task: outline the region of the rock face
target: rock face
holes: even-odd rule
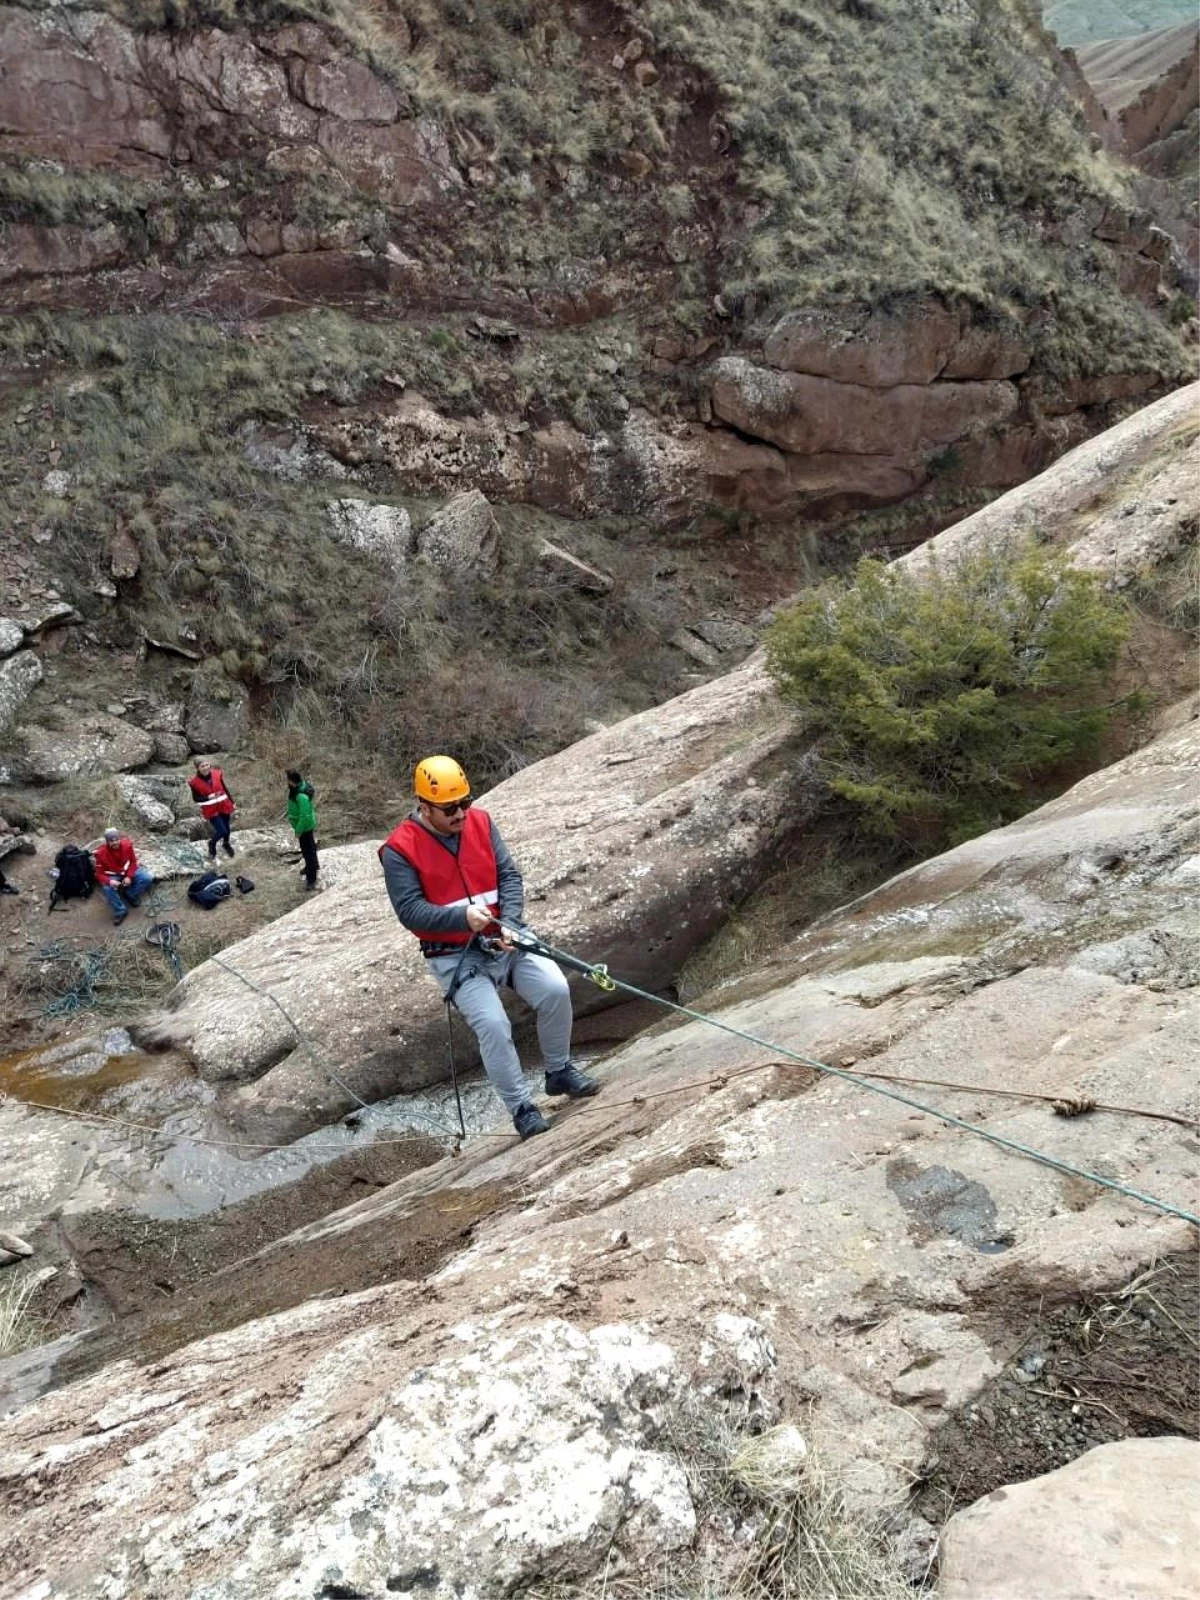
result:
[[[642,988],[663,988],[723,919],[726,908],[771,868],[786,840],[804,827],[821,801],[791,719],[775,697],[760,656],[753,656],[730,675],[582,741],[485,796],[526,876],[528,922],[558,946],[610,964]],[[324,1062],[366,1099],[432,1082],[443,1073],[442,1011],[411,940],[397,925],[383,891],[374,846],[360,845],[323,853],[327,893],[224,954],[249,983],[206,965],[189,975],[154,1028],[189,1050],[206,1079],[242,1086],[228,1093],[228,1107],[240,1119],[270,1118],[274,1131],[303,1129],[345,1108],[280,1009],[255,992],[253,983],[277,996],[303,1034],[319,1037]],[[1054,471],[940,536],[934,547],[948,551],[1050,525],[1086,564],[1123,573],[1126,551],[1135,565],[1162,559],[1179,544],[1196,509],[1192,388],[1158,402],[1058,465]],[[1123,485],[1100,515],[1094,506],[1100,476]],[[693,635],[686,644],[697,653],[714,647]],[[578,998],[585,1007],[598,999],[589,986]],[[1130,548],[1125,530],[1145,528]]]
[[[396,94],[358,61],[338,59],[329,37],[314,24],[281,28],[267,41],[213,29],[193,31],[177,40],[169,33],[137,35],[103,12],[78,12],[71,28],[15,8],[0,12],[0,54],[17,64],[5,87],[6,154],[52,156],[91,168],[119,165],[143,173],[263,136],[275,143],[278,161],[297,170],[312,158],[328,173],[350,172],[361,183],[407,201],[432,198],[462,183],[437,128],[403,116]],[[402,37],[392,29],[393,46]]]
[[[494,569],[499,553],[499,527],[486,497],[478,489],[468,491],[452,499],[421,528],[417,538],[417,551],[433,564],[454,572],[484,576]]]
[[[485,1139],[232,1265],[142,1322],[56,1352],[59,1389],[7,1416],[0,1453],[6,1520],[0,1580],[41,1600],[92,1600],[99,1571],[108,1600],[141,1600],[171,1592],[276,1598],[282,1568],[303,1592],[478,1596],[620,1572],[648,1591],[682,1545],[714,1537],[687,1496],[671,1441],[696,1443],[696,1412],[721,1427],[785,1425],[858,1507],[875,1511],[901,1503],[928,1456],[930,1432],[1019,1354],[1038,1308],[1124,1285],[1152,1258],[1195,1249],[1192,1224],[989,1141],[1006,1139],[1196,1213],[1193,1145],[1177,1124],[1101,1111],[1067,1120],[1021,1094],[1079,1096],[1194,1117],[1196,776],[1200,723],[1191,722],[1013,825],[924,864],[840,911],[702,1005],[723,1027],[691,1019],[637,1038],[598,1064],[602,1096],[557,1113],[547,1137]],[[1185,1484],[1193,1508],[1194,1444],[1134,1497],[1142,1473],[1095,1451],[1054,1486],[1023,1485],[1022,1539],[1003,1533],[1004,1584],[1030,1549],[1071,1550],[1060,1497],[1041,1514],[1043,1492],[1078,1502],[1079,1550],[1110,1588],[950,1589],[956,1596],[1187,1594],[1155,1586],[1195,1545],[1166,1547],[1157,1510]],[[832,1064],[867,1059],[877,1089],[827,1076],[796,1057]],[[1121,938],[1165,950],[1152,976],[1110,949]],[[443,1257],[427,1254],[435,1219],[452,1216],[461,1232]],[[1121,1546],[1081,1533],[1112,1526],[1110,1488],[1119,1481]],[[743,1549],[758,1533],[735,1514],[725,1534]],[[1011,1340],[993,1332],[998,1308],[1008,1309]],[[949,1582],[962,1571],[951,1540]]]
[[[33,651],[18,651],[0,664],[0,734],[7,734],[15,722],[20,707],[43,677],[42,664]]]
[[[1200,1579],[1200,1502],[1195,1491],[1200,1480],[1200,1444],[1180,1438],[1131,1439],[1101,1446],[1049,1475],[1001,1488],[951,1519],[943,1535],[938,1593],[942,1600],[1050,1600],[1177,1600],[1195,1592]]]
[[[802,761],[789,761],[790,724],[756,661],[663,707],[606,730],[539,764],[533,783],[520,774],[481,799],[499,823],[526,876],[528,921],[558,944],[619,965],[632,981],[651,989],[662,987],[815,810],[822,793]],[[276,1116],[293,1129],[325,1120],[340,1098],[277,1006],[264,1002],[252,983],[275,994],[302,1031],[319,1031],[322,1058],[362,1095],[419,1087],[442,1076],[444,1020],[436,989],[428,986],[416,941],[399,927],[385,894],[375,845],[365,843],[322,853],[326,893],[223,955],[249,983],[207,964],[185,980],[157,1028],[186,1044],[203,1077],[244,1086],[228,1102],[239,1114]],[[580,997],[585,1009],[600,996],[586,990]]]
[[[1087,569],[1112,573],[1122,588],[1141,570],[1150,570],[1171,556],[1189,536],[1198,510],[1194,488],[1200,456],[1195,424],[1200,404],[1200,384],[1189,385],[1144,408],[1098,438],[1080,445],[1055,467],[928,541],[906,559],[915,564],[1005,540],[1037,536],[1052,530],[1056,540],[1069,542],[1073,562]]]
[[[281,1352],[302,1339],[318,1356],[296,1384],[262,1345],[257,1327],[224,1335],[164,1364],[154,1395],[115,1396],[106,1375],[81,1394],[73,1454],[89,1478],[117,1470],[112,1486],[137,1528],[140,1549],[118,1554],[101,1537],[63,1574],[30,1537],[5,1540],[4,1569],[47,1599],[94,1595],[91,1560],[103,1560],[109,1593],[132,1598],[174,1592],[203,1562],[214,1595],[232,1584],[245,1600],[277,1596],[281,1564],[303,1593],[418,1594],[439,1600],[498,1594],[546,1577],[560,1582],[595,1570],[598,1549],[631,1558],[669,1552],[691,1542],[696,1518],[681,1465],[660,1443],[663,1416],[687,1378],[674,1351],[637,1328],[615,1323],[583,1331],[553,1316],[520,1326],[504,1315],[459,1324],[437,1353],[392,1288],[287,1313],[276,1328]],[[7,1439],[0,1468],[23,1500],[49,1465],[28,1434]],[[290,1487],[320,1459],[298,1503]],[[415,1340],[425,1344],[431,1358],[414,1367]],[[272,1528],[287,1503],[288,1532]],[[447,1425],[463,1432],[450,1449]]]
[[[21,731],[21,750],[14,760],[15,770],[27,781],[40,784],[128,771],[146,764],[154,755],[154,738],[123,719],[98,710],[82,714],[69,730],[27,725]]]
[[[1022,480],[1100,422],[1082,397],[1065,406],[1075,431],[1058,428],[1036,394],[1038,346],[1056,321],[1051,303],[1062,244],[1111,295],[1132,294],[1155,306],[1174,269],[1143,227],[1116,228],[1079,145],[1079,186],[1048,199],[1035,227],[1013,206],[1013,231],[1036,266],[1016,294],[985,289],[974,321],[961,310],[957,269],[941,299],[863,279],[864,302],[811,303],[813,276],[800,273],[791,308],[770,328],[696,287],[717,282],[749,238],[770,240],[722,118],[706,104],[714,65],[684,28],[656,59],[624,53],[642,40],[625,10],[532,34],[503,20],[496,59],[468,62],[448,16],[418,38],[395,9],[367,21],[352,11],[288,22],[271,11],[223,11],[224,28],[80,8],[0,6],[0,56],[15,64],[0,86],[0,157],[31,166],[0,241],[0,279],[19,308],[119,311],[134,303],[254,319],[316,306],[357,308],[440,339],[489,347],[486,378],[455,356],[428,397],[410,390],[395,410],[370,393],[352,422],[339,413],[356,398],[352,383],[315,377],[321,423],[360,459],[391,464],[404,494],[480,492],[576,516],[640,515],[670,526],[718,507],[764,517],[834,514],[937,490],[950,446],[958,447],[958,486],[995,490]],[[527,101],[540,67],[552,82],[558,128],[516,154],[477,130],[491,121],[499,85]],[[1183,357],[1160,340],[1156,355],[1125,355],[1098,337],[1087,377],[1128,379],[1139,393],[1180,377]],[[1000,28],[970,54],[998,61],[1019,37],[1029,78],[1055,99],[1054,71],[1025,30]],[[296,480],[345,470],[317,454],[248,442],[251,459]],[[601,321],[614,325],[608,352],[562,362],[558,340]],[[975,215],[989,183],[976,172],[966,159],[952,201]],[[112,577],[131,584],[141,559],[125,532],[114,543]],[[600,107],[604,138],[572,134],[576,102]],[[588,213],[588,227],[551,241],[564,201]],[[970,22],[945,15],[946,54],[962,56]],[[971,84],[985,106],[995,91],[987,64]],[[516,240],[545,230],[546,247],[530,254]],[[46,185],[65,166],[72,200]],[[648,128],[642,119],[660,98],[670,109]],[[411,373],[376,374],[403,391]],[[445,316],[453,328],[429,328],[429,312]]]

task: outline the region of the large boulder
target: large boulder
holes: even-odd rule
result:
[[[696,1511],[665,1423],[693,1371],[643,1326],[615,1323],[583,1329],[551,1314],[519,1327],[504,1313],[469,1319],[431,1338],[401,1285],[329,1303],[319,1302],[208,1340],[158,1363],[146,1388],[126,1361],[73,1392],[70,1415],[63,1395],[6,1422],[0,1475],[29,1510],[7,1533],[0,1574],[40,1600],[81,1600],[94,1594],[93,1571],[103,1567],[109,1600],[140,1600],[186,1592],[275,1600],[282,1570],[298,1595],[398,1595],[444,1600],[527,1591],[541,1579],[557,1585],[623,1563],[660,1560],[692,1543]],[[735,1415],[741,1395],[719,1395],[700,1366],[694,1375],[714,1419]],[[106,1507],[63,1535],[90,1488]],[[709,1347],[737,1363],[720,1318]],[[61,1444],[48,1449],[39,1435],[57,1409]],[[65,1445],[72,1468],[59,1484]]]
[[[889,457],[903,461],[916,455],[929,454],[971,434],[1007,422],[1018,409],[1018,392],[1013,384],[1001,380],[944,384],[901,384],[880,388],[797,372],[784,372],[757,366],[740,356],[727,356],[715,363],[712,402],[716,415],[756,439],[764,440],[798,456],[827,454]]]
[[[146,764],[154,757],[154,738],[126,720],[101,711],[86,711],[66,727],[24,726],[20,735],[21,749],[14,759],[14,770],[27,782],[42,784],[130,771]]]
[[[0,735],[6,734],[12,726],[22,705],[43,677],[43,669],[39,658],[34,651],[19,651],[0,663]]]
[[[417,535],[418,552],[434,565],[457,573],[485,576],[494,569],[499,555],[499,526],[486,496],[476,488],[454,497],[427,521]]]
[[[404,571],[412,552],[412,525],[409,513],[403,508],[384,503],[371,503],[356,499],[345,498],[334,501],[329,508],[330,528],[336,538],[365,553],[376,556],[396,571]]]
[[[249,694],[243,685],[213,671],[202,671],[191,681],[184,722],[184,733],[190,752],[209,753],[238,749],[244,736],[249,707]]]
[[[613,966],[645,989],[662,989],[817,810],[824,792],[805,759],[791,757],[792,723],[756,659],[729,675],[590,737],[482,796],[525,873],[528,921],[556,943]],[[185,1044],[203,1077],[245,1086],[229,1103],[244,1115],[271,1113],[292,1131],[327,1119],[350,1104],[328,1076],[331,1069],[364,1098],[419,1087],[443,1076],[445,1019],[437,989],[430,983],[415,940],[399,926],[386,895],[374,842],[322,852],[325,892],[222,954],[223,967],[207,962],[186,977],[164,1013],[147,1030]],[[583,1010],[604,1002],[589,984],[579,994]],[[317,1060],[306,1041],[318,1040]]]
[[[1184,1600],[1200,1591],[1200,1444],[1190,1439],[1165,1437],[1129,1439],[1100,1446],[1051,1474],[998,1489],[951,1519],[943,1533],[938,1591],[940,1600],[1125,1600]]]

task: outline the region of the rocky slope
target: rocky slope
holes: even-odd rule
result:
[[[1194,695],[1160,720],[1157,738],[1020,821],[909,870],[791,939],[760,948],[753,969],[701,998],[712,1023],[671,1016],[597,1062],[602,1097],[555,1113],[551,1135],[521,1146],[505,1128],[456,1148],[365,1111],[282,1152],[212,1147],[211,1106],[282,1129],[339,1114],[324,1073],[332,1061],[373,1095],[402,1053],[387,1025],[422,1038],[423,1011],[401,1009],[407,972],[369,931],[340,966],[296,912],[230,956],[285,1002],[292,1036],[277,1035],[279,1011],[224,967],[187,981],[175,1020],[204,1076],[177,1058],[142,1058],[119,1038],[56,1059],[64,1080],[111,1076],[122,1123],[80,1124],[9,1101],[0,1106],[0,1198],[6,1226],[33,1237],[39,1255],[0,1272],[32,1273],[64,1243],[76,1262],[53,1295],[87,1294],[90,1329],[1,1363],[0,1499],[11,1534],[0,1557],[0,1593],[19,1597],[383,1595],[645,1592],[668,1573],[683,1593],[721,1592],[775,1548],[763,1530],[808,1511],[818,1461],[848,1513],[889,1519],[881,1556],[895,1580],[904,1547],[922,1574],[964,1471],[977,1495],[1128,1434],[1187,1431],[1195,1408],[1195,1350],[1175,1335],[1192,1317],[1167,1284],[1194,1282],[1197,1100],[1194,1073],[1197,716]],[[753,659],[728,676],[509,781],[505,820],[528,863],[539,925],[644,985],[665,981],[810,812],[802,750]],[[1186,556],[1195,532],[1195,391],[1160,401],[938,540],[941,550],[1051,527],[1080,561],[1142,586]],[[1139,1530],[1111,1574],[1144,1593],[1173,1578],[1169,1509],[1192,1460],[1182,1444],[1147,1461],[1163,1483],[1152,1504],[1091,1500],[1082,1545],[1132,1516]],[[1156,1341],[1092,1407],[1069,1351],[1043,1321],[1078,1304],[1079,1326],[1142,1330]],[[950,1533],[947,1582],[962,1600],[1008,1536],[974,1515]],[[347,939],[371,857],[369,845],[335,859],[329,914]],[[536,796],[561,797],[569,777],[577,803],[548,830]],[[414,1084],[432,1061],[433,1031],[402,1052]],[[911,1493],[946,1454],[945,1500]],[[1154,1405],[1137,1373],[1154,1360]]]
[[[55,1350],[60,1388],[7,1419],[0,1477],[11,1532],[0,1559],[7,1594],[55,1597],[243,1594],[484,1595],[546,1586],[682,1578],[698,1554],[727,1578],[762,1534],[750,1500],[720,1513],[684,1469],[704,1453],[702,1426],[725,1430],[725,1450],[779,1420],[800,1422],[783,1478],[797,1489],[807,1446],[860,1508],[898,1510],[929,1463],[939,1432],[1029,1351],[1030,1327],[1047,1307],[1128,1284],[1149,1261],[1194,1252],[1195,1226],[1063,1169],[1076,1167],[1196,1214],[1195,932],[1197,728],[1194,718],[1025,819],[913,870],[827,919],[704,1008],[733,1034],[693,1020],[646,1035],[605,1059],[601,1099],[558,1115],[551,1135],[525,1145],[489,1138],[281,1241],[121,1326]],[[887,1099],[803,1065],[796,1054],[868,1073]],[[1166,1531],[1146,1507],[1145,1560],[1162,1561]],[[1150,1594],[1130,1548],[1114,1570],[1119,1581]],[[1089,1115],[1054,1117],[1047,1100],[1101,1102]],[[429,1248],[433,1218],[459,1219],[460,1236]],[[1023,1158],[1010,1141],[1048,1153],[1058,1170]],[[1141,1107],[1174,1120],[1147,1120],[1110,1107]],[[1177,1489],[1183,1457],[1162,1469]]]
[[[734,672],[590,738],[497,787],[486,799],[527,872],[529,921],[559,946],[610,962],[643,988],[664,988],[741,900],[772,871],[787,845],[812,823],[824,799],[808,768],[803,732],[776,697],[759,654]],[[366,1099],[432,1081],[442,1073],[441,1008],[423,985],[416,946],[398,930],[382,888],[373,842],[331,854],[329,889],[316,907],[304,906],[224,954],[225,967],[206,965],[187,977],[150,1033],[183,1045],[243,1129],[297,1130],[348,1109],[350,1103],[328,1076],[332,1070]],[[1197,520],[1195,386],[1158,402],[904,559],[919,566],[931,550],[952,551],[1048,531],[1087,564],[1127,584],[1138,574],[1165,569],[1191,545]],[[299,1041],[318,1029],[322,1043],[319,1063]]]
[[[0,564],[13,621],[31,627],[47,603],[74,609],[21,721],[30,726],[0,766],[18,786],[61,781],[42,734],[91,716],[118,769],[135,761],[100,707],[119,704],[140,735],[186,737],[190,699],[235,712],[225,741],[262,743],[271,715],[308,734],[317,759],[370,766],[371,794],[345,831],[368,827],[379,790],[448,724],[479,773],[497,777],[730,662],[719,638],[851,545],[909,543],[1047,464],[1130,402],[1182,380],[1188,359],[1158,314],[1175,281],[1169,243],[1131,204],[1125,183],[1095,157],[1050,45],[1015,4],[987,9],[763,4],[731,19],[720,5],[456,6],[291,3],[241,6],[114,3],[0,7],[0,48],[14,65],[0,85],[0,266],[9,316],[0,327]],[[449,543],[426,525],[464,488],[497,502],[491,545]],[[860,523],[861,512],[901,505],[890,521]],[[63,810],[52,794],[17,801]]]

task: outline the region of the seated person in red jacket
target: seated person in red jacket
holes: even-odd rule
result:
[[[123,836],[118,829],[111,827],[105,830],[103,841],[94,851],[94,863],[97,881],[114,914],[114,922],[117,926],[124,920],[129,906],[138,906],[142,895],[153,885],[154,877],[146,868],[139,866],[133,845],[128,836]]]

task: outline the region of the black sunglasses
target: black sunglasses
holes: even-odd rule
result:
[[[430,808],[439,812],[445,816],[451,816],[460,811],[465,812],[470,808],[473,802],[473,797],[468,795],[462,799],[451,803],[441,804],[430,801],[425,802]]]

